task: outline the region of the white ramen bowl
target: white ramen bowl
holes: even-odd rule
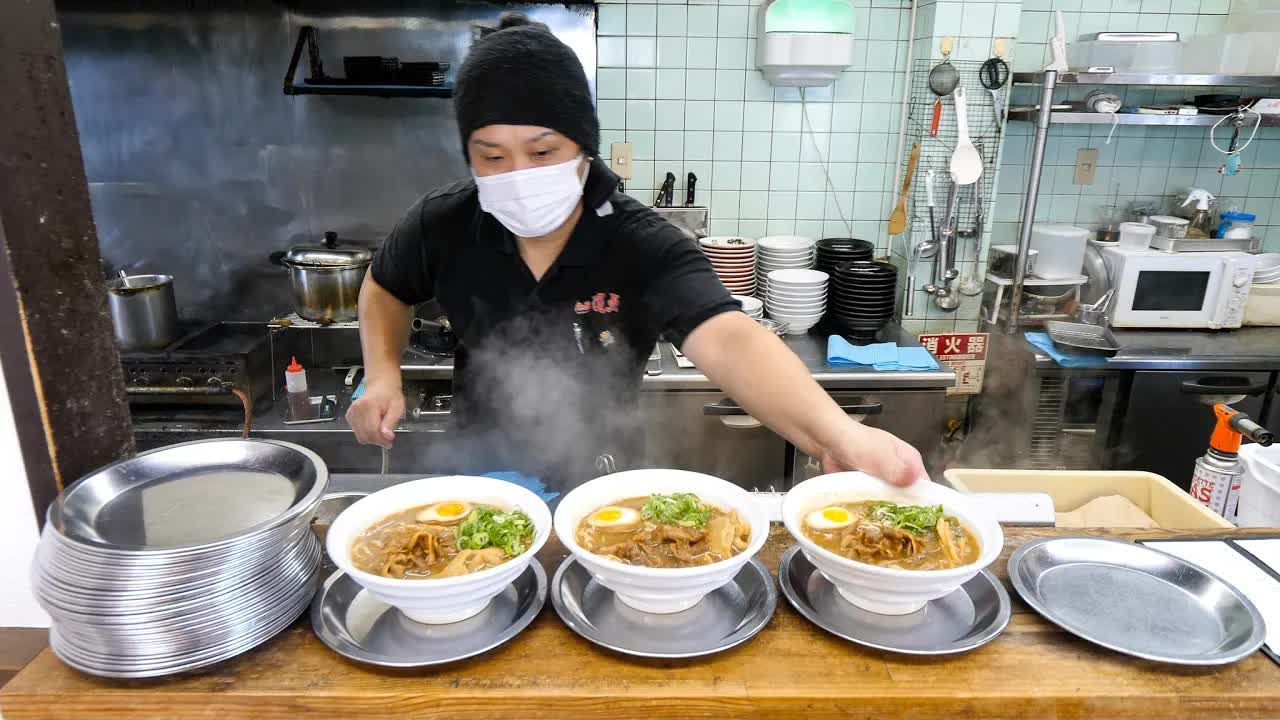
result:
[[[612,590],[621,602],[639,611],[660,614],[680,612],[696,605],[704,596],[729,582],[766,542],[769,530],[768,516],[763,507],[745,490],[729,482],[712,476],[680,470],[645,469],[616,473],[591,480],[564,496],[556,509],[554,525],[560,541],[600,584]],[[577,529],[582,519],[596,509],[628,498],[678,492],[695,494],[703,501],[725,510],[736,510],[739,517],[750,524],[751,536],[746,550],[726,560],[707,565],[684,568],[653,568],[631,565],[588,552],[576,542]]]
[[[544,501],[531,491],[511,483],[487,477],[449,476],[416,480],[393,486],[367,496],[348,507],[334,521],[327,534],[326,548],[334,563],[378,599],[397,608],[413,621],[429,624],[444,624],[462,621],[479,613],[526,569],[530,561],[548,539],[552,526],[550,511]],[[529,548],[522,554],[495,567],[464,575],[445,578],[401,579],[383,577],[355,569],[349,552],[356,537],[370,526],[388,516],[407,509],[448,500],[490,505],[508,510],[519,509],[526,513],[534,524],[535,533]]]
[[[903,615],[919,610],[929,601],[946,596],[969,580],[998,557],[1003,546],[1003,534],[998,522],[968,496],[924,479],[904,488],[893,486],[862,472],[843,472],[816,477],[798,484],[785,495],[782,508],[783,522],[806,556],[848,602],[869,611],[887,615]],[[957,517],[981,544],[977,562],[947,570],[910,570],[882,567],[848,559],[824,549],[803,534],[803,520],[809,512],[829,505],[866,500],[887,500],[902,504],[942,505],[946,513]]]

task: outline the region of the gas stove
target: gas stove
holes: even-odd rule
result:
[[[242,403],[231,390],[242,390],[255,405],[270,396],[272,385],[272,362],[269,329],[259,323],[216,323],[190,334],[161,351],[121,354],[129,402],[136,406],[221,406],[238,406]]]

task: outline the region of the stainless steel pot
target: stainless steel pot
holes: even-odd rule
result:
[[[295,246],[285,253],[274,254],[271,259],[289,270],[295,311],[304,319],[320,323],[356,321],[358,297],[365,274],[372,260],[372,251],[362,246],[341,246],[336,233],[326,232],[322,243]]]
[[[173,286],[173,277],[166,275],[136,275],[108,280],[106,284],[115,337],[122,351],[131,352],[162,349],[175,341],[180,331]]]

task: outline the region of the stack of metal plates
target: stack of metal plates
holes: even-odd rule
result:
[[[50,507],[32,571],[36,597],[52,618],[50,646],[64,662],[84,672],[108,677],[147,677],[187,671],[237,656],[285,629],[307,608],[316,587],[321,547],[309,524],[328,482],[328,471],[319,456],[299,446],[277,441],[228,439],[185,443],[154,450],[103,468],[71,485]]]

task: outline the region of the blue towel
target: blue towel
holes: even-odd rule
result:
[[[363,394],[365,390],[365,381],[363,377],[352,394],[352,401],[359,399]]]
[[[1104,367],[1107,363],[1106,357],[1096,354],[1083,352],[1069,351],[1059,347],[1055,344],[1047,333],[1041,332],[1027,332],[1023,334],[1027,341],[1050,356],[1062,367]]]
[[[548,491],[543,481],[539,478],[514,471],[495,471],[482,474],[483,476],[510,482],[529,490],[538,495],[546,502],[550,502],[561,494],[558,492]]]
[[[895,342],[878,343],[861,346],[854,345],[838,335],[829,336],[827,358],[830,365],[835,367],[854,365],[870,366],[879,371],[920,371],[937,369],[939,365],[926,348],[920,347],[899,348]]]

